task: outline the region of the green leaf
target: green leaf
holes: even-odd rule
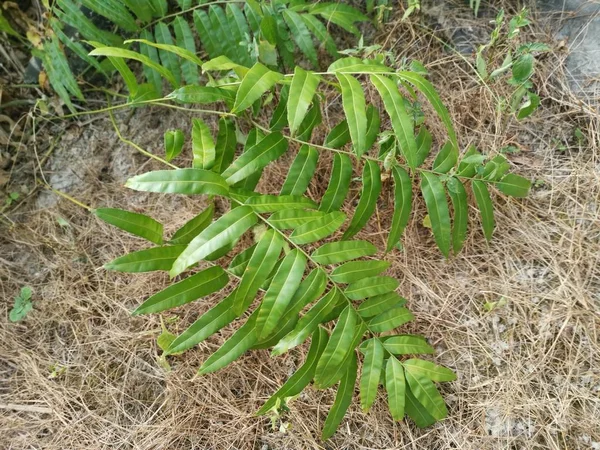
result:
[[[300,141],[306,142],[311,140],[312,135],[314,128],[322,123],[322,116],[319,99],[316,97],[306,116],[299,127],[298,132],[296,138]]]
[[[232,112],[237,112],[242,111],[251,106],[257,100],[261,97],[263,93],[271,89],[277,82],[283,78],[282,74],[270,70],[260,63],[256,63],[248,72],[243,79],[237,92],[235,103]]]
[[[421,375],[433,381],[440,382],[456,381],[456,374],[451,370],[428,361],[416,358],[406,360],[403,364],[407,371],[417,375]]]
[[[253,253],[257,246],[257,244],[255,244],[239,253],[233,258],[228,267],[228,272],[239,277],[241,277],[244,273],[251,257]]]
[[[535,60],[533,55],[529,53],[519,56],[514,62],[512,66],[512,76],[515,81],[519,83],[522,83],[529,79],[534,73],[534,62]]]
[[[356,281],[348,286],[345,291],[345,295],[352,300],[360,300],[365,298],[383,294],[393,291],[398,287],[399,283],[395,278],[384,276],[375,276]]]
[[[370,260],[366,261],[354,261],[348,262],[336,268],[331,272],[330,277],[334,282],[347,284],[353,282],[358,281],[364,278],[375,276],[386,270],[390,265],[388,261]]]
[[[371,81],[378,91],[384,103],[384,106],[391,120],[394,131],[399,143],[400,149],[409,166],[413,169],[417,167],[417,146],[413,130],[413,125],[412,120],[405,108],[404,101],[394,81],[388,77],[374,74],[370,76]]]
[[[348,365],[338,387],[335,400],[333,405],[329,412],[323,427],[322,438],[324,441],[333,435],[341,422],[346,412],[352,401],[357,374],[357,359],[355,353],[352,352]]]
[[[283,229],[293,229],[323,216],[325,214],[319,211],[290,209],[291,210],[279,210],[269,217],[269,222],[274,228],[282,230]]]
[[[314,331],[323,320],[333,309],[338,302],[339,298],[339,293],[335,288],[331,290],[315,304],[301,317],[293,331],[288,334],[272,349],[272,356],[280,355],[301,344]]]
[[[529,116],[539,107],[540,103],[540,99],[539,95],[531,92],[527,92],[527,100],[523,104],[519,106],[519,109],[516,116],[519,121]]]
[[[388,393],[388,404],[393,419],[399,421],[403,419],[405,410],[406,383],[402,364],[393,356],[387,360],[385,377],[386,381],[386,389]]]
[[[99,56],[116,57],[135,60],[140,62],[144,65],[149,67],[156,71],[170,83],[173,87],[177,87],[178,85],[176,78],[170,70],[156,63],[150,58],[142,54],[129,50],[120,48],[106,47],[97,48],[88,53],[92,56]]]
[[[342,312],[332,333],[328,343],[318,363],[314,379],[315,383],[318,388],[322,388],[330,386],[336,382],[339,378],[335,379],[335,374],[337,370],[343,363],[347,359],[349,354],[354,353],[354,335],[360,320],[352,306],[348,305]]]
[[[417,152],[416,163],[417,167],[423,164],[423,163],[428,156],[431,150],[432,141],[432,137],[428,130],[427,130],[425,126],[421,126],[418,134],[416,138]]]
[[[454,147],[452,143],[449,141],[444,144],[444,145],[436,157],[432,169],[437,172],[442,173],[446,173],[456,165],[458,158],[458,149]]]
[[[176,244],[187,244],[208,226],[212,221],[214,213],[214,204],[210,204],[205,210],[187,222],[180,228],[176,231],[170,240],[171,243]]]
[[[188,104],[206,104],[223,101],[233,101],[234,97],[233,93],[225,89],[221,89],[217,87],[192,85],[188,85],[179,88],[169,94],[166,98],[173,100],[179,103]]]
[[[385,294],[374,296],[362,302],[357,309],[359,315],[364,318],[370,318],[385,312],[397,306],[402,306],[406,304],[406,300],[393,291]]]
[[[386,252],[388,252],[398,243],[409,220],[412,206],[412,183],[409,175],[406,170],[399,166],[393,166],[392,171],[394,182],[394,210],[391,227],[387,241]]]
[[[212,170],[218,173],[220,173],[230,165],[235,155],[237,143],[234,122],[226,118],[221,118],[219,121],[219,126],[217,140],[215,148],[215,162]]]
[[[401,306],[397,306],[376,316],[369,321],[369,329],[373,332],[384,332],[392,330],[410,321],[414,318],[413,314],[407,309]]]
[[[375,107],[373,105],[369,105],[367,109],[367,122],[366,143],[366,147],[367,151],[373,146],[379,134],[381,121],[379,114],[379,110]]]
[[[365,99],[361,84],[352,76],[341,73],[336,73],[341,88],[342,96],[342,103],[355,153],[360,156],[368,150],[366,146],[367,120],[366,113]]]
[[[531,187],[531,181],[523,177],[513,174],[506,174],[497,184],[496,182],[496,187],[502,192],[507,195],[518,198],[523,198],[527,196]]]
[[[440,250],[444,256],[448,257],[450,248],[451,237],[450,218],[446,195],[444,188],[438,177],[430,173],[422,172],[421,188],[431,222],[433,234],[436,242]]]
[[[181,152],[183,148],[184,140],[184,136],[182,131],[178,129],[174,130],[169,130],[165,132],[164,137],[165,156],[167,161],[170,161],[178,156]]]
[[[192,141],[193,163],[193,168],[204,169],[209,169],[214,165],[216,152],[215,149],[215,144],[208,126],[200,119],[192,119]]]
[[[161,245],[163,241],[163,225],[157,221],[150,217],[145,215],[114,208],[99,208],[92,211],[96,216],[102,220],[123,230],[157,244]]]
[[[202,375],[214,372],[226,366],[238,358],[251,347],[257,341],[256,324],[257,313],[255,312],[249,318],[243,326],[241,327],[215,352],[204,362],[198,371],[198,375]]]
[[[104,265],[104,269],[122,272],[134,273],[147,272],[161,270],[169,270],[176,259],[185,248],[182,244],[175,246],[156,247],[133,252],[115,259]]]
[[[447,416],[447,410],[444,401],[432,381],[420,374],[414,373],[409,369],[411,368],[405,366],[406,381],[407,381],[411,391],[418,402],[422,404],[430,415],[436,419],[441,420]]]
[[[262,285],[269,277],[276,265],[284,243],[282,236],[274,230],[270,229],[261,237],[248,263],[238,287],[233,308],[237,315],[240,314],[248,308]]]
[[[287,151],[288,143],[284,136],[280,132],[275,132],[270,134],[249,148],[226,169],[222,173],[223,177],[226,178],[228,184],[234,184],[248,177],[254,173],[261,170],[271,162],[277,159]]]
[[[236,290],[215,306],[207,311],[171,343],[169,347],[165,352],[167,354],[173,354],[182,352],[198,344],[231,322],[237,317],[232,308]]]
[[[370,256],[377,253],[377,249],[374,245],[367,241],[360,240],[350,241],[344,241],[340,241],[324,244],[314,251],[311,256],[312,260],[319,264],[335,264],[359,258],[365,256]]]
[[[61,48],[58,38],[55,35],[53,38],[44,42],[43,48],[41,56],[43,58],[44,64],[50,83],[54,89],[69,108],[70,110],[74,111],[70,98],[70,94],[83,101],[83,96],[69,66],[68,61],[64,52]]]
[[[159,55],[162,65],[163,70],[167,70],[171,75],[170,79],[166,77],[176,89],[181,85],[181,76],[179,64],[176,54],[170,51],[163,48],[159,48]],[[173,39],[168,27],[164,22],[159,22],[155,25],[154,34],[156,43],[174,47]],[[149,41],[147,45],[153,45]],[[153,67],[157,71],[159,70]]]
[[[309,30],[299,14],[289,8],[282,10],[282,15],[290,30],[292,36],[298,47],[314,66],[318,66],[317,53],[313,44],[313,40]]]
[[[502,155],[496,155],[493,159],[488,162],[484,167],[482,175],[482,178],[489,181],[497,181],[503,177],[510,169],[510,166],[506,158]]]
[[[367,341],[368,343],[365,351],[361,378],[360,381],[360,401],[362,410],[366,412],[371,408],[376,398],[380,379],[384,361],[384,349],[379,339],[373,338]]]
[[[281,192],[282,195],[301,195],[305,193],[315,172],[319,155],[316,149],[307,145],[302,145],[290,168],[286,179],[282,187]]]
[[[367,63],[361,59],[356,57],[346,57],[335,60],[329,67],[327,72],[353,73],[358,74],[362,73],[369,74],[374,72],[379,73],[383,72],[388,74],[394,70],[382,64],[374,62]]]
[[[214,252],[224,247],[233,243],[238,239],[251,227],[258,221],[257,216],[250,207],[245,206],[241,206],[232,210],[221,217],[210,225],[191,241],[186,249],[175,262],[170,272],[171,278],[181,273],[190,266],[210,255]]]
[[[409,386],[406,386],[406,402],[405,407],[406,413],[415,423],[419,428],[425,428],[432,425],[437,421],[428,412],[426,408],[415,398],[411,391]]]
[[[170,286],[149,298],[132,313],[134,315],[156,313],[177,307],[213,293],[223,288],[228,282],[228,276],[221,267],[213,266]]]
[[[177,47],[181,48],[186,50],[195,56],[196,52],[194,37],[186,19],[179,15],[174,18],[173,27],[176,35]],[[199,84],[198,68],[202,63],[197,57],[193,60],[185,59],[181,62],[181,68],[186,84]]]
[[[412,84],[426,97],[435,110],[445,126],[450,140],[457,150],[459,147],[455,132],[449,112],[441,100],[432,84],[422,76],[414,72],[403,71],[395,73],[399,78]]]
[[[485,182],[476,180],[473,180],[472,185],[472,189],[475,196],[476,203],[479,209],[481,214],[482,226],[486,240],[491,240],[495,226],[495,221],[494,217],[493,206],[489,192]]]
[[[424,338],[420,336],[400,335],[386,338],[383,345],[388,352],[394,355],[421,354],[432,354],[435,352],[434,348],[430,346]]]
[[[281,131],[288,125],[287,120],[287,103],[289,95],[289,85],[285,85],[281,88],[280,93],[279,102],[272,115],[269,125],[270,131]]]
[[[349,157],[344,154],[336,153],[334,156],[333,166],[330,180],[326,191],[321,201],[321,204],[319,210],[327,213],[333,211],[338,210],[341,206],[348,192],[352,175],[352,163]]]
[[[125,186],[135,190],[148,192],[169,193],[192,195],[206,194],[207,195],[218,195],[227,196],[229,192],[229,187],[223,178],[219,175],[207,170],[191,168],[181,169],[152,171],[131,178],[126,182]]]
[[[447,182],[447,188],[453,205],[454,215],[452,230],[452,243],[454,254],[458,254],[461,250],[466,236],[468,224],[468,207],[467,194],[465,189],[461,182],[456,177],[450,177]]]
[[[363,228],[376,209],[377,203],[377,199],[381,191],[381,175],[379,165],[374,160],[366,160],[362,175],[362,181],[363,183],[360,198],[353,217],[349,226],[345,232],[342,239],[350,238]]]
[[[254,211],[258,213],[262,213],[295,209],[316,209],[318,205],[310,199],[300,195],[256,195],[248,199],[244,204],[251,206]]]
[[[294,244],[301,245],[312,243],[326,238],[342,226],[346,218],[345,214],[338,211],[334,211],[300,226],[293,231],[289,238]]]
[[[315,17],[309,14],[302,14],[301,17],[307,27],[327,51],[332,57],[336,58],[339,56],[337,50],[335,43],[332,37],[328,32],[326,27]]]
[[[358,28],[354,24],[355,22],[368,21],[369,19],[358,10],[350,6],[343,3],[327,2],[319,2],[310,8],[310,14],[319,14],[328,22],[333,23],[358,36],[359,32]]]
[[[338,149],[350,142],[350,134],[347,121],[348,120],[344,119],[330,131],[325,140],[323,145],[331,148]]]
[[[256,328],[259,339],[265,339],[276,328],[287,307],[300,285],[306,266],[307,261],[305,256],[297,249],[293,249],[287,254],[276,273],[264,297],[259,310]]]
[[[273,394],[257,412],[256,415],[263,415],[276,406],[278,400],[283,400],[287,398],[295,396],[301,393],[304,388],[308,385],[314,376],[317,363],[328,341],[328,336],[326,331],[320,327],[312,334],[311,345],[304,364],[297,370],[294,373],[282,387]]]

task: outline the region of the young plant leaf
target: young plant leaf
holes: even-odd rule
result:
[[[465,189],[461,182],[456,177],[450,177],[447,182],[447,189],[452,202],[454,213],[452,232],[452,245],[454,254],[458,254],[461,250],[466,236],[468,224],[468,211],[467,194]]]
[[[339,300],[339,293],[335,288],[331,290],[315,304],[301,317],[293,331],[288,334],[272,349],[272,356],[280,355],[301,344],[314,331],[323,320],[333,309]]]
[[[305,256],[297,249],[293,249],[287,254],[273,278],[261,304],[257,319],[256,329],[259,339],[263,339],[269,336],[277,326],[287,307],[300,285],[306,266],[307,261]]]
[[[369,410],[373,404],[376,398],[380,379],[384,361],[384,349],[380,340],[376,338],[372,338],[367,341],[368,343],[365,351],[361,378],[360,381],[360,401],[362,410],[365,412]]]
[[[321,201],[319,210],[327,213],[333,211],[338,210],[341,206],[348,192],[352,175],[352,163],[349,157],[344,154],[336,153],[334,157],[333,166],[330,180],[326,191]]]
[[[303,245],[315,242],[326,238],[342,226],[346,218],[345,214],[338,211],[334,211],[300,226],[294,230],[290,236],[290,241],[298,245]]]
[[[281,133],[275,132],[270,134],[249,148],[226,169],[223,171],[222,175],[230,185],[237,183],[266,167],[269,163],[277,159],[287,151],[288,143]]]
[[[384,103],[385,108],[391,120],[394,131],[399,143],[401,151],[409,166],[413,169],[417,167],[417,147],[413,129],[413,125],[412,120],[408,114],[404,105],[404,101],[396,85],[392,79],[382,75],[374,74],[370,76],[371,81],[378,91]]]
[[[222,172],[232,163],[235,154],[237,143],[234,123],[230,120],[226,118],[221,118],[219,121],[219,126],[217,140],[215,148],[215,162],[212,170],[218,173]]]
[[[125,186],[138,191],[195,195],[205,194],[206,195],[218,195],[227,196],[229,193],[229,187],[223,177],[213,172],[201,169],[190,168],[182,169],[151,171],[131,178],[126,182]]]
[[[352,401],[357,374],[357,361],[356,354],[352,352],[344,374],[341,379],[333,406],[330,410],[323,426],[322,439],[325,440],[333,435],[341,422],[346,412]],[[319,362],[323,359],[321,358]]]
[[[387,360],[386,367],[386,372],[385,376],[386,380],[386,389],[388,393],[388,404],[393,419],[399,421],[404,418],[406,389],[406,384],[403,366],[393,355]]]
[[[170,240],[171,244],[188,244],[209,225],[212,221],[214,213],[214,204],[210,204],[205,210],[187,222],[180,228],[176,231]]]
[[[438,177],[430,173],[422,172],[421,188],[431,222],[432,229],[435,240],[440,250],[445,257],[449,256],[451,237],[450,218],[446,195],[444,188]]]
[[[406,400],[405,409],[406,413],[415,423],[419,428],[426,428],[432,425],[436,422],[436,419],[430,415],[426,408],[418,401],[412,393],[409,386],[406,386]]]
[[[247,206],[241,206],[232,210],[221,217],[210,225],[191,241],[188,246],[175,262],[170,272],[170,276],[174,277],[185,271],[188,267],[205,258],[218,250],[234,243],[238,239],[251,227],[258,221],[257,217],[253,210]]]
[[[234,106],[231,112],[239,112],[244,110],[251,106],[257,100],[267,91],[271,89],[277,82],[283,78],[282,74],[270,70],[260,63],[256,63],[248,72],[243,79],[237,92]]]
[[[356,281],[348,286],[345,291],[345,295],[352,300],[358,300],[383,294],[393,291],[398,287],[399,283],[396,279],[388,276],[375,276]]]
[[[355,153],[360,156],[368,150],[366,147],[367,121],[365,99],[361,84],[352,76],[341,73],[336,73],[341,88],[342,96],[342,103]]]
[[[104,269],[121,272],[136,273],[147,272],[161,270],[169,270],[174,262],[181,252],[185,249],[184,245],[156,247],[133,252],[115,259],[104,265]]]
[[[170,161],[177,157],[181,152],[183,148],[184,140],[184,136],[182,131],[178,129],[174,130],[169,130],[164,133],[165,160]]]
[[[309,210],[290,209],[286,210],[285,209],[276,212],[269,217],[269,223],[275,228],[280,230],[287,229],[294,229],[318,218],[323,217],[324,213],[319,211]]]
[[[375,276],[386,270],[390,265],[388,261],[368,260],[366,261],[354,261],[348,262],[336,268],[331,272],[330,277],[335,283],[346,283],[346,284],[358,281],[364,278]]]
[[[399,166],[393,166],[392,171],[394,182],[394,210],[391,227],[388,237],[386,248],[386,252],[389,252],[399,241],[405,228],[408,223],[412,206],[412,182],[406,170]]]
[[[311,256],[312,260],[319,264],[335,264],[359,258],[365,256],[370,256],[377,253],[377,249],[374,245],[367,241],[358,240],[352,241],[345,241],[340,241],[324,244],[314,251]]]
[[[435,382],[447,382],[456,380],[456,374],[451,370],[428,361],[415,358],[404,361],[404,366],[406,370],[412,372],[412,373],[421,375]]]
[[[338,149],[348,143],[351,139],[347,120],[344,119],[330,131],[325,140],[323,145],[331,148]]]
[[[317,150],[307,145],[303,145],[300,149],[295,159],[290,168],[286,179],[282,187],[280,194],[283,195],[303,195],[308,187],[315,171],[319,156]]]
[[[284,20],[290,29],[291,35],[298,47],[302,52],[311,62],[314,66],[318,66],[317,53],[313,44],[313,40],[309,30],[299,14],[290,8],[282,9],[282,15]]]
[[[527,179],[518,175],[508,173],[500,181],[496,183],[496,187],[502,192],[507,195],[518,198],[523,198],[527,196],[531,187],[531,182]]]
[[[433,164],[432,169],[437,172],[442,173],[446,173],[452,169],[456,165],[458,158],[458,149],[449,141],[444,144],[444,145],[438,154]]]
[[[153,313],[164,311],[190,302],[213,293],[223,288],[228,282],[228,276],[221,267],[213,266],[170,286],[149,298],[132,313],[134,315]]]
[[[447,409],[443,399],[439,393],[431,380],[418,373],[414,373],[409,367],[405,366],[405,376],[411,391],[418,402],[422,404],[430,415],[436,419],[441,420],[447,416]]]
[[[300,126],[305,116],[312,101],[318,85],[320,81],[320,77],[312,72],[304,70],[298,66],[296,66],[292,80],[287,101],[287,116],[291,135],[294,136],[297,130]]]
[[[207,170],[214,166],[216,153],[215,148],[215,144],[208,126],[200,119],[193,119],[192,124],[192,141],[193,167],[195,168]]]
[[[472,189],[475,196],[476,203],[479,209],[481,214],[482,226],[486,240],[491,240],[495,226],[495,221],[494,217],[493,206],[489,192],[486,185],[483,181],[474,180],[472,183]]]
[[[364,318],[368,318],[376,316],[393,308],[403,306],[406,304],[406,300],[393,291],[388,293],[379,295],[370,298],[362,302],[357,309],[359,315]]]
[[[399,336],[394,336],[386,338],[383,345],[388,352],[394,355],[421,354],[432,354],[436,351],[427,342],[422,336],[401,335]]]
[[[369,321],[369,329],[373,332],[384,332],[392,330],[410,321],[414,318],[413,314],[406,308],[400,306],[396,306],[376,316]]]
[[[99,208],[92,211],[96,216],[102,220],[123,230],[152,242],[156,244],[161,245],[163,241],[163,225],[157,221],[150,217],[145,215],[114,208]]]
[[[377,199],[381,190],[381,175],[379,165],[374,161],[370,160],[366,160],[362,176],[363,185],[361,195],[353,217],[349,226],[341,239],[347,239],[353,236],[364,227],[369,219],[373,214],[377,205]]]
[[[317,363],[328,341],[328,336],[326,331],[322,328],[317,328],[312,335],[311,344],[304,364],[297,370],[294,373],[283,386],[273,394],[257,412],[256,415],[263,415],[276,406],[277,400],[281,400],[298,395],[310,382],[314,376]]]

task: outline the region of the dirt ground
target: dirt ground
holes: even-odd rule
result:
[[[531,195],[524,200],[495,195],[497,229],[492,243],[485,244],[475,208],[471,208],[469,238],[460,256],[444,261],[424,226],[425,205],[419,203],[403,239],[403,249],[385,256],[416,319],[407,330],[425,335],[436,348],[436,361],[455,370],[459,379],[440,388],[449,406],[449,418],[421,431],[408,421],[393,422],[381,393],[371,412],[364,414],[355,400],[336,435],[324,444],[318,436],[335,391],[307,389],[273,428],[270,420],[252,415],[304,360],[305,347],[273,359],[266,350],[252,351],[218,373],[198,377],[195,370],[233,331],[235,323],[183,355],[169,357],[170,370],[160,363],[156,339],[162,330],[159,316],[130,317],[130,311],[149,295],[168,285],[167,274],[113,274],[101,267],[115,257],[143,247],[143,243],[103,223],[82,208],[40,187],[2,214],[0,241],[0,404],[0,448],[13,449],[453,449],[600,449],[600,117],[594,100],[575,97],[565,83],[564,62],[568,54],[538,20],[528,31],[536,40],[553,44],[555,51],[541,58],[534,80],[543,105],[530,119],[518,122],[496,111],[495,98],[503,94],[503,86],[481,86],[462,56],[448,50],[416,21],[402,22],[397,17],[374,37],[397,56],[422,60],[451,113],[463,148],[470,144],[491,155],[510,144],[520,151],[507,155],[515,172],[535,180]],[[172,232],[202,209],[203,199],[153,195],[129,191],[122,186],[127,177],[161,167],[118,139],[106,114],[53,123],[38,119],[36,133],[24,142],[21,167],[11,172],[11,181],[36,186],[36,180],[43,180],[87,205],[120,207],[151,214]],[[176,127],[189,131],[192,114],[155,107],[116,112],[116,121],[124,137],[160,155],[164,130]],[[392,192],[387,184],[376,214],[359,236],[383,247],[391,219]],[[179,333],[220,299],[216,296],[178,308],[162,317],[171,332]],[[7,319],[14,297],[22,285],[32,286],[34,308],[23,322],[10,323]],[[280,187],[293,156],[287,155],[277,166],[269,168],[258,188],[273,193]],[[309,195],[318,200],[326,187],[328,155],[319,160],[325,171],[309,188]],[[323,117],[330,126],[340,119],[340,105],[334,101]],[[443,135],[443,126],[427,119],[439,146]],[[488,18],[471,19],[468,26],[486,31]],[[319,127],[316,142],[324,137],[326,126]]]

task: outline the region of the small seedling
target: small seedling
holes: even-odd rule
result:
[[[8,196],[5,201],[5,205],[8,206],[9,206],[14,203],[19,199],[20,195],[18,192],[10,192]]]
[[[31,309],[33,308],[31,301],[32,292],[32,288],[28,286],[25,286],[21,288],[20,294],[15,297],[14,305],[12,309],[9,314],[9,320],[12,322],[17,322],[23,320]]]

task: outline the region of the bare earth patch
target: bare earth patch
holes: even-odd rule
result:
[[[519,153],[507,155],[517,173],[537,180],[529,198],[520,200],[496,196],[496,233],[490,245],[483,238],[475,209],[471,211],[469,239],[461,255],[446,262],[434,245],[430,231],[421,224],[426,210],[421,202],[403,237],[403,249],[385,256],[417,319],[407,329],[425,335],[437,349],[436,360],[458,372],[458,381],[441,385],[449,406],[449,419],[421,431],[409,422],[393,422],[381,394],[371,412],[364,415],[355,401],[336,435],[325,444],[317,437],[335,392],[307,389],[273,428],[270,420],[252,415],[304,360],[305,347],[273,359],[266,350],[253,351],[216,374],[196,377],[196,369],[233,332],[231,325],[183,355],[169,357],[170,371],[160,363],[156,339],[162,330],[159,316],[130,317],[130,311],[149,295],[168,285],[167,274],[116,274],[106,272],[101,266],[115,257],[143,247],[143,243],[100,222],[86,211],[46,191],[8,216],[12,223],[0,232],[0,307],[5,318],[21,285],[32,285],[34,309],[21,323],[0,322],[0,448],[91,449],[476,449],[600,449],[600,117],[596,109],[568,93],[562,68],[566,53],[548,54],[538,66],[535,83],[543,99],[542,107],[529,119],[519,123],[496,111],[495,100],[503,88],[482,86],[460,56],[444,50],[432,36],[414,24],[393,21],[377,39],[400,56],[423,60],[451,113],[463,146],[471,143],[490,155],[507,145],[519,147]],[[171,233],[202,208],[204,199],[151,195],[126,190],[122,185],[128,177],[159,166],[117,139],[109,119],[95,115],[92,121],[68,122],[43,173],[51,185],[94,207],[111,206],[142,211],[163,222]],[[160,155],[164,130],[175,127],[188,131],[192,114],[148,108],[116,114],[123,136]],[[391,220],[392,192],[386,183],[375,217],[359,236],[383,248]],[[215,297],[190,304],[162,316],[169,331],[179,333],[220,299]],[[259,187],[265,193],[279,189],[292,159],[269,169]],[[327,186],[329,155],[319,158],[323,169],[307,193],[318,200]],[[335,103],[323,116],[331,126],[339,121],[341,108]],[[439,147],[444,136],[441,124],[428,122]],[[49,126],[37,139],[40,146],[58,130]],[[322,140],[325,128],[321,125],[314,142]],[[585,137],[574,137],[578,127]]]

